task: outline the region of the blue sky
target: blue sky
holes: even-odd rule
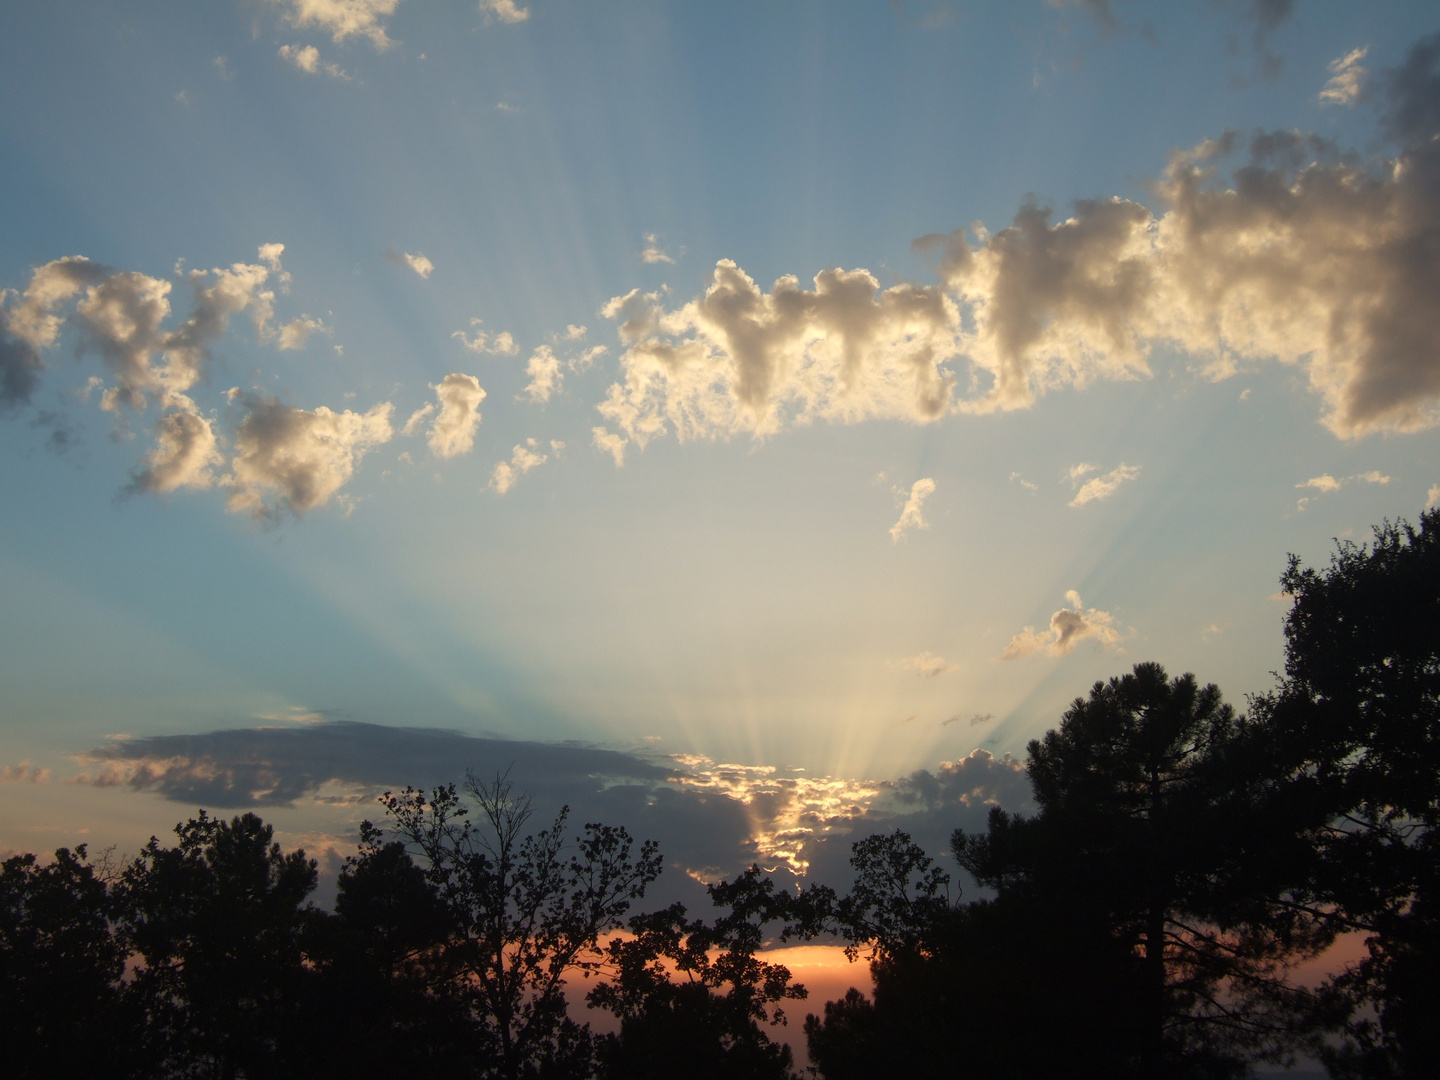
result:
[[[736,863],[803,843],[805,821],[909,809],[901,777],[994,774],[1095,681],[1149,658],[1220,684],[1233,701],[1267,688],[1283,660],[1277,580],[1288,551],[1323,561],[1333,542],[1440,500],[1440,325],[1436,311],[1436,9],[1429,3],[976,4],[407,2],[399,0],[236,0],[203,5],[55,2],[0,14],[0,271],[4,414],[0,418],[0,769],[0,847],[25,851],[88,838],[132,850],[201,798],[265,807],[291,837],[340,850],[376,787],[503,765],[495,739],[606,749],[685,774],[641,783],[685,786],[743,814]],[[195,776],[250,777],[271,744],[204,741],[219,730],[313,728],[372,747],[361,724],[485,736],[408,777],[383,739],[366,767],[315,764],[293,798],[195,786]],[[962,791],[965,814],[1014,788]],[[587,792],[615,785],[598,765]]]

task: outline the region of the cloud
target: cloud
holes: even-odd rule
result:
[[[456,331],[450,336],[460,339],[465,348],[476,353],[502,355],[515,355],[519,350],[511,333],[505,330],[493,336],[482,330],[478,330],[470,337],[463,331]],[[472,328],[482,325],[482,320],[472,317],[471,322]]]
[[[935,490],[935,481],[930,478],[923,478],[914,482],[900,517],[889,531],[893,542],[899,542],[910,529],[928,529],[929,525],[923,516],[922,510],[924,503]]]
[[[267,265],[236,263],[227,269],[192,271],[187,275],[194,297],[188,319],[171,331],[161,327],[170,314],[170,282],[135,272],[111,272],[87,288],[76,309],[87,348],[97,351],[116,377],[117,385],[103,391],[102,407],[115,412],[124,406],[142,412],[147,406],[147,394],[158,394],[163,406],[190,389],[201,377],[211,344],[225,334],[232,316],[249,311],[259,339],[267,340],[275,335],[269,324],[273,314],[274,292],[265,287],[272,271]]]
[[[952,664],[944,659],[926,651],[915,656],[906,658],[895,663],[902,670],[912,671],[923,677],[933,678],[958,669],[958,665]]]
[[[1030,785],[1023,764],[1007,754],[1000,758],[983,749],[975,749],[969,755],[950,762],[942,762],[935,771],[921,770],[886,786],[888,799],[903,807],[917,806],[925,810],[989,807],[996,805],[1016,807],[1030,800]]]
[[[958,311],[938,288],[904,284],[882,290],[869,271],[826,270],[815,276],[813,291],[802,288],[794,276],[781,277],[767,294],[731,260],[720,260],[705,295],[668,310],[661,293],[632,292],[609,300],[600,313],[620,323],[621,375],[598,410],[641,448],[651,439],[672,430],[678,439],[709,439],[747,432],[757,438],[820,418],[844,424],[874,417],[925,422],[948,412],[956,377],[942,365],[958,354]]]
[[[1419,50],[1391,82],[1393,127],[1416,141],[1393,159],[1362,164],[1317,137],[1294,132],[1259,133],[1250,142],[1250,162],[1234,170],[1230,185],[1219,182],[1219,167],[1237,148],[1233,133],[1175,154],[1154,188],[1162,213],[1121,198],[1077,201],[1069,218],[1052,224],[1050,210],[1027,204],[1002,231],[920,238],[919,248],[939,250],[941,278],[975,325],[962,344],[982,392],[958,404],[972,413],[1028,407],[1041,392],[1100,379],[1147,377],[1149,352],[1168,343],[1196,358],[1207,377],[1222,379],[1251,364],[1274,359],[1302,370],[1322,402],[1322,422],[1346,439],[1377,431],[1416,431],[1440,421],[1440,309],[1430,301],[1440,284],[1440,253],[1427,239],[1440,212],[1440,144],[1427,137],[1440,121],[1440,94],[1430,96],[1439,43],[1432,53]]]
[[[304,348],[311,334],[318,332],[327,334],[331,332],[323,321],[303,314],[278,328],[277,347],[280,351],[298,350]]]
[[[35,784],[46,782],[52,773],[48,768],[40,768],[27,761],[23,761],[17,765],[7,766],[0,766],[0,784],[13,783],[26,783]]]
[[[496,464],[492,474],[491,487],[500,495],[506,494],[522,476],[548,460],[548,455],[539,452],[537,439],[529,438],[525,443],[514,446],[511,460],[507,462],[502,461]],[[551,442],[552,449],[562,449],[564,444]]]
[[[1383,485],[1389,484],[1393,478],[1376,470],[1337,479],[1328,473],[1317,476],[1295,485],[1297,490],[1311,490],[1324,494],[1333,494],[1343,487],[1356,482]],[[1297,510],[1303,511],[1314,496],[1300,498],[1297,503]]]
[[[1140,474],[1140,468],[1123,464],[1101,476],[1094,477],[1081,486],[1068,505],[1072,507],[1081,507],[1091,502],[1105,499],[1112,495],[1122,483],[1132,480]],[[1071,468],[1070,475],[1073,484],[1083,472],[1077,473],[1076,468],[1081,468],[1085,471],[1094,470],[1094,465]]]
[[[1440,484],[1431,485],[1427,493],[1427,500],[1425,509],[1428,511],[1440,506]]]
[[[654,264],[658,263],[673,264],[676,260],[660,248],[656,234],[647,232],[644,236],[645,245],[640,254],[641,261],[646,264]]]
[[[1109,613],[1095,609],[1084,609],[1079,593],[1072,589],[1065,594],[1070,607],[1061,609],[1052,614],[1048,631],[1038,631],[1027,625],[1023,632],[1014,636],[998,660],[1013,660],[1044,650],[1051,657],[1067,656],[1082,641],[1090,638],[1095,640],[1104,648],[1119,646],[1120,636],[1114,627],[1113,617]]]
[[[528,9],[517,6],[514,0],[479,0],[479,9],[485,16],[487,22],[493,18],[505,24],[515,24],[523,22],[529,19],[530,13]]]
[[[270,0],[285,9],[284,16],[291,25],[300,29],[314,27],[329,34],[337,44],[352,36],[367,37],[377,49],[383,50],[394,43],[387,35],[384,22],[399,5],[400,0]]]
[[[586,336],[588,331],[587,327],[583,325],[569,324],[563,333],[555,335],[556,342],[566,342],[577,343],[583,340]]]
[[[439,412],[430,428],[427,441],[432,454],[438,458],[447,459],[468,453],[473,446],[475,431],[481,421],[479,406],[487,395],[476,377],[458,372],[446,375],[439,383],[431,387],[436,391],[439,404]],[[429,416],[430,405],[411,416],[405,427],[405,434],[411,433],[418,417]]]
[[[285,44],[276,51],[279,57],[298,70],[307,74],[315,74],[322,73],[341,80],[350,81],[350,76],[334,63],[321,61],[318,49],[312,45],[304,46]]]
[[[1410,50],[1403,64],[1383,73],[1381,80],[1389,106],[1381,120],[1382,127],[1390,137],[1403,145],[1423,145],[1440,131],[1440,55],[1440,34],[1433,34],[1419,40]]]
[[[1312,489],[1328,494],[1339,490],[1344,482],[1328,474],[1323,474],[1296,485],[1297,489]]]
[[[541,345],[534,350],[527,362],[526,370],[529,380],[524,390],[532,402],[541,403],[547,402],[560,387],[563,377],[560,372],[560,363],[549,346]]]
[[[1361,95],[1362,85],[1369,71],[1359,63],[1368,54],[1368,46],[1357,48],[1328,64],[1332,76],[1317,96],[1321,104],[1348,106],[1355,104]]]
[[[381,256],[386,261],[396,265],[407,267],[423,279],[428,279],[434,268],[433,262],[421,253],[398,253],[388,248]]]
[[[245,414],[238,427],[230,473],[220,481],[228,490],[227,506],[231,512],[247,514],[258,520],[277,520],[287,513],[299,516],[328,502],[352,477],[356,466],[367,451],[390,440],[392,404],[383,403],[362,414],[348,410],[338,413],[320,405],[314,412],[286,405],[273,398],[251,397],[245,400]]]
[[[13,407],[29,402],[44,366],[41,352],[54,344],[61,330],[63,317],[55,310],[86,286],[104,277],[109,271],[81,256],[68,256],[48,263],[32,271],[30,283],[21,295],[9,290],[0,290],[0,408]],[[19,301],[12,306],[12,298]]]
[[[175,409],[160,418],[156,426],[156,445],[145,457],[130,486],[130,491],[163,494],[183,488],[206,489],[215,483],[213,470],[223,462],[212,422],[200,413],[192,401],[182,395],[175,395]]]
[[[592,428],[593,444],[599,449],[611,455],[617,468],[622,467],[624,463],[624,453],[628,440],[620,436],[610,432],[605,427],[597,426]]]

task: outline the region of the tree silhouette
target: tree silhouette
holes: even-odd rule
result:
[[[1292,1015],[1304,995],[1285,980],[1291,964],[1315,954],[1330,941],[1328,924],[1283,901],[1294,852],[1266,819],[1273,787],[1246,757],[1250,733],[1213,685],[1202,687],[1188,674],[1170,681],[1161,665],[1151,663],[1093,687],[1088,699],[1076,699],[1057,728],[1030,745],[1027,765],[1039,813],[1028,819],[993,810],[986,835],[955,834],[954,847],[963,867],[1005,897],[1027,895],[1048,906],[1061,897],[1090,914],[1141,958],[1145,987],[1136,1068],[1145,1077],[1240,1075],[1252,1060],[1283,1060],[1292,1046]]]
[[[0,1023],[0,1041],[6,1074],[18,1078],[94,1075],[143,1076],[138,1036],[143,1016],[122,996],[121,983],[126,953],[110,932],[107,883],[88,860],[83,844],[72,851],[60,848],[50,864],[41,865],[34,854],[17,855],[0,863]]]
[[[305,900],[316,886],[316,865],[301,851],[283,854],[271,827],[249,812],[228,822],[210,817],[202,809],[197,817],[177,826],[178,845],[164,848],[155,837],[122,872],[116,891],[119,942],[137,963],[128,992],[143,1004],[155,1075],[259,1077],[283,1074],[296,1037],[296,1005],[306,997],[311,974],[302,955],[301,933],[310,910]]]
[[[1369,547],[1342,541],[1326,569],[1305,568],[1293,554],[1281,584],[1294,601],[1286,622],[1286,672],[1278,690],[1255,703],[1266,718],[1270,752],[1287,774],[1289,803],[1317,821],[1307,834],[1315,857],[1303,902],[1346,927],[1368,932],[1368,957],[1330,985],[1350,1021],[1344,1045],[1327,1053],[1336,1075],[1363,1077],[1432,1077],[1440,1071],[1440,886],[1440,513],[1439,509],[1421,515],[1419,530],[1402,521],[1377,527]]]
[[[602,960],[599,938],[618,927],[629,907],[658,875],[663,865],[656,844],[648,840],[632,858],[633,840],[623,828],[587,823],[571,857],[566,858],[568,808],[561,811],[550,828],[531,835],[524,831],[535,809],[529,796],[516,795],[503,775],[487,783],[470,774],[461,795],[453,784],[435,789],[428,796],[413,789],[381,797],[397,837],[416,856],[446,915],[446,938],[430,959],[432,978],[465,1006],[475,1029],[480,1075],[514,1080],[523,1076],[586,1076],[591,1068],[592,1040],[588,1030],[567,1017],[564,990],[567,975],[595,973]],[[385,850],[382,833],[368,822],[364,825],[361,862],[379,859]],[[466,796],[479,816],[474,821]]]
[[[613,938],[606,949],[610,979],[589,993],[588,1004],[611,1012],[621,1019],[620,1033],[607,1037],[600,1046],[601,1076],[609,1080],[661,1080],[679,1075],[702,1080],[790,1080],[792,1060],[790,1048],[771,1040],[760,1024],[786,1023],[782,1002],[805,999],[805,987],[792,982],[788,968],[762,960],[757,954],[767,941],[766,926],[794,918],[795,903],[754,865],[735,880],[708,886],[713,903],[729,910],[711,923],[688,919],[683,904],[632,918],[626,927],[630,934]]]

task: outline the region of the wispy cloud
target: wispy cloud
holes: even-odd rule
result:
[[[524,444],[518,444],[513,447],[511,460],[498,462],[494,467],[490,486],[499,495],[504,495],[513,487],[520,477],[549,460],[549,455],[540,451],[539,442],[534,438],[528,438]],[[553,454],[564,449],[564,442],[552,441],[549,446]]]
[[[387,36],[385,22],[402,0],[269,0],[282,8],[284,17],[291,25],[299,29],[315,28],[330,34],[337,44],[351,37],[366,37],[378,50],[388,48],[394,42]]]
[[[1140,474],[1139,466],[1130,466],[1123,464],[1107,473],[1092,478],[1079,487],[1069,506],[1078,508],[1091,502],[1103,500],[1111,496],[1124,483],[1134,479]],[[1072,467],[1069,472],[1072,485],[1077,484],[1082,477],[1097,467],[1085,464]]]
[[[294,68],[306,74],[323,74],[348,82],[351,77],[336,64],[322,61],[318,49],[310,45],[304,46],[287,44],[280,47],[276,52],[279,57]]]
[[[953,664],[941,657],[935,655],[928,651],[924,651],[917,655],[900,660],[895,662],[895,666],[902,670],[911,671],[922,677],[934,678],[958,669],[958,665]]]
[[[384,259],[392,264],[407,267],[423,279],[428,279],[434,269],[434,263],[422,253],[397,252],[392,249],[388,249],[381,254]]]
[[[645,245],[640,254],[641,261],[646,264],[662,263],[667,264],[672,264],[676,261],[660,247],[656,233],[648,233],[644,235]]]
[[[909,532],[916,529],[926,529],[930,527],[923,515],[923,505],[936,488],[935,481],[931,478],[922,478],[914,482],[899,518],[889,531],[893,542],[898,543]]]
[[[1331,62],[1329,66],[1331,76],[1317,97],[1321,104],[1352,106],[1360,97],[1368,70],[1359,63],[1368,54],[1368,46],[1355,49]]]
[[[528,20],[530,16],[529,9],[517,5],[514,0],[479,0],[479,9],[485,17],[487,22],[493,19],[506,24],[517,24]]]

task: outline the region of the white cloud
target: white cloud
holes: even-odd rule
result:
[[[270,398],[252,398],[246,401],[246,413],[237,430],[231,474],[220,481],[229,490],[228,509],[260,519],[277,520],[287,512],[298,516],[327,503],[352,477],[356,466],[367,451],[390,440],[392,404],[383,402],[362,415],[348,410],[338,413],[322,405],[313,411],[292,407]]]
[[[568,359],[566,365],[571,372],[580,373],[586,371],[600,358],[608,354],[609,350],[605,345],[598,345],[585,349]]]
[[[529,381],[524,390],[532,402],[542,403],[547,401],[560,387],[563,377],[560,372],[560,363],[549,346],[541,345],[536,348],[527,362],[526,372],[529,377]]]
[[[492,336],[488,332],[477,329],[472,337],[463,331],[457,331],[452,334],[452,338],[458,338],[467,350],[481,354],[514,355],[519,351],[511,333],[506,330]],[[483,321],[477,318],[471,318],[471,327],[480,327]]]
[[[654,264],[659,263],[672,264],[676,261],[659,246],[656,234],[647,232],[644,236],[645,245],[640,254],[641,261],[646,264]]]
[[[387,252],[385,256],[387,260],[407,267],[423,279],[428,279],[434,268],[434,264],[422,253],[401,253]]]
[[[1324,494],[1332,494],[1347,485],[1356,482],[1384,485],[1390,483],[1392,478],[1376,470],[1343,478],[1337,478],[1327,473],[1309,479],[1294,486],[1299,490],[1312,490]],[[1313,496],[1299,499],[1296,508],[1303,511]]]
[[[1018,482],[1024,489],[1033,494],[1037,492],[1038,487],[1035,483],[1025,480],[1018,471],[1010,474],[1009,480],[1012,482]]]
[[[610,432],[605,427],[597,426],[592,428],[593,444],[599,449],[611,455],[617,468],[622,467],[624,463],[624,452],[628,441],[623,437]]]
[[[1070,589],[1065,596],[1071,607],[1061,609],[1052,614],[1048,631],[1038,631],[1027,625],[1020,634],[1015,634],[998,660],[1013,660],[1044,650],[1051,658],[1067,655],[1083,640],[1094,639],[1104,648],[1119,646],[1120,636],[1109,613],[1095,609],[1084,609],[1079,593]]]
[[[517,6],[514,0],[479,0],[479,9],[485,16],[487,21],[493,18],[503,23],[510,24],[516,24],[528,20],[530,13],[528,9]]]
[[[923,478],[914,482],[900,517],[889,531],[893,541],[898,543],[911,529],[928,529],[929,525],[923,516],[923,505],[935,489],[935,481],[930,478]]]
[[[902,670],[912,671],[922,677],[934,678],[957,669],[958,666],[925,650],[916,656],[906,658],[896,662],[896,666]]]
[[[384,22],[395,10],[401,0],[270,0],[285,9],[284,15],[289,23],[298,28],[315,27],[330,34],[336,43],[353,36],[367,37],[378,50],[389,47],[394,42],[387,36]]]
[[[1430,486],[1427,494],[1426,511],[1431,510],[1440,505],[1440,484]]]
[[[439,458],[452,458],[469,452],[473,445],[475,430],[481,421],[479,406],[487,395],[476,377],[457,372],[449,374],[432,388],[436,390],[440,407],[427,439],[432,454]]]
[[[1101,476],[1094,477],[1081,486],[1068,505],[1077,508],[1094,501],[1102,500],[1112,495],[1120,485],[1137,477],[1141,469],[1123,464]],[[1087,471],[1093,470],[1095,466],[1084,466],[1070,469],[1070,474],[1073,484],[1083,472],[1077,473],[1077,468]]]
[[[538,452],[538,444],[536,439],[530,437],[525,443],[514,446],[511,459],[508,463],[503,461],[496,464],[492,474],[491,486],[498,494],[503,495],[511,489],[520,477],[542,464],[548,459],[548,455]],[[556,449],[556,444],[552,442],[552,449]],[[563,443],[558,445],[563,449]]]
[[[156,425],[156,445],[146,456],[131,485],[131,490],[162,494],[183,488],[206,489],[215,483],[213,471],[223,460],[211,421],[199,413],[193,402],[183,395],[174,395],[175,410],[162,416]]]
[[[1339,490],[1343,486],[1343,481],[1339,480],[1327,473],[1307,480],[1302,483],[1295,485],[1297,489],[1312,489],[1328,494]]]
[[[282,351],[303,349],[312,333],[330,333],[330,328],[321,320],[303,314],[278,328],[277,348]]]
[[[1346,106],[1353,105],[1360,96],[1363,82],[1369,71],[1359,63],[1368,54],[1368,46],[1355,49],[1329,64],[1330,78],[1318,96],[1319,103]]]
[[[277,49],[277,56],[301,72],[312,75],[322,73],[338,79],[348,81],[351,77],[336,64],[331,62],[322,62],[317,48],[312,45],[303,46],[286,44]]]
[[[588,331],[587,327],[583,325],[569,324],[564,333],[555,335],[556,342],[565,342],[578,343],[584,339]]]
[[[745,432],[759,437],[819,418],[849,423],[873,417],[931,421],[949,411],[955,376],[942,365],[959,354],[958,310],[939,288],[904,284],[882,290],[869,271],[826,270],[815,277],[813,291],[803,289],[794,276],[781,277],[767,294],[732,261],[721,260],[704,295],[668,311],[660,293],[633,292],[610,300],[600,313],[620,322],[619,335],[627,348],[621,358],[621,380],[612,385],[598,411],[640,446],[672,429],[679,439],[723,437]]]
[[[415,434],[429,417],[435,413],[437,406],[433,403],[428,403],[413,412],[406,422],[401,431],[402,437],[409,437]],[[400,456],[406,457],[408,452]]]

